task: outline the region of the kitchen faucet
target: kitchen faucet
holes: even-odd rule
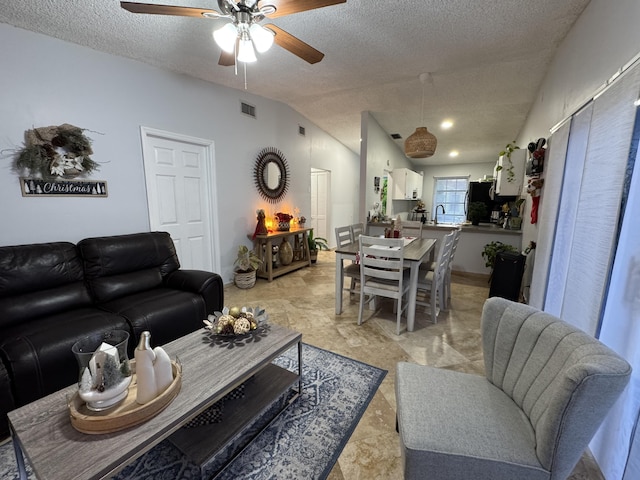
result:
[[[442,213],[443,215],[446,214],[445,210],[444,205],[440,204],[436,206],[435,211],[434,225],[437,225],[438,223],[438,208],[441,207],[442,207]]]

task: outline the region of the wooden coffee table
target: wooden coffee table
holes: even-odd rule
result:
[[[38,479],[86,480],[108,478],[175,432],[193,418],[250,378],[268,385],[268,395],[259,395],[260,399],[246,398],[245,418],[234,419],[234,424],[227,423],[218,443],[223,446],[225,436],[232,437],[251,420],[252,412],[258,413],[269,403],[297,384],[297,395],[302,391],[302,369],[301,334],[277,325],[268,325],[258,340],[230,348],[212,344],[203,330],[194,332],[163,346],[172,358],[178,357],[182,365],[182,385],[180,393],[167,408],[143,424],[116,433],[89,435],[78,432],[71,425],[67,403],[78,388],[73,385],[11,412],[8,416],[21,477],[26,480],[22,454],[27,457]],[[271,363],[275,358],[296,345],[298,349],[298,372],[290,372]]]

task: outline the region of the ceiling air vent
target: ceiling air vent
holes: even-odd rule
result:
[[[254,118],[256,118],[256,110],[255,106],[242,102],[241,103],[241,112]]]
[[[402,137],[401,135],[397,133],[394,133],[390,135],[392,139],[397,140],[402,139]]]
[[[306,130],[304,126],[299,125],[298,131],[299,135],[304,136],[306,135]]]

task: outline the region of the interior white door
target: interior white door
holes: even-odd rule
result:
[[[314,230],[314,236],[324,238],[329,240],[329,236],[327,236],[328,228],[329,193],[330,189],[330,171],[312,169],[311,176],[311,225]]]
[[[151,231],[167,231],[175,244],[179,260],[182,268],[219,272],[219,260],[214,248],[217,229],[214,213],[217,209],[215,202],[213,141],[207,140],[141,127],[147,196]]]

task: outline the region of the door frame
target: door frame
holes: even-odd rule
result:
[[[210,215],[209,228],[209,236],[211,240],[211,256],[214,272],[221,272],[221,258],[219,248],[214,248],[215,245],[220,245],[219,238],[219,228],[217,206],[217,189],[214,181],[216,170],[214,148],[214,141],[209,139],[205,139],[144,126],[140,126],[145,184],[145,195],[147,199],[147,206],[149,225],[151,231],[152,212],[158,207],[150,202],[147,186],[147,170],[145,160],[151,158],[152,152],[149,152],[146,142],[146,138],[155,137],[167,140],[193,144],[204,148],[204,162],[203,169],[205,173],[205,183],[208,207]]]

